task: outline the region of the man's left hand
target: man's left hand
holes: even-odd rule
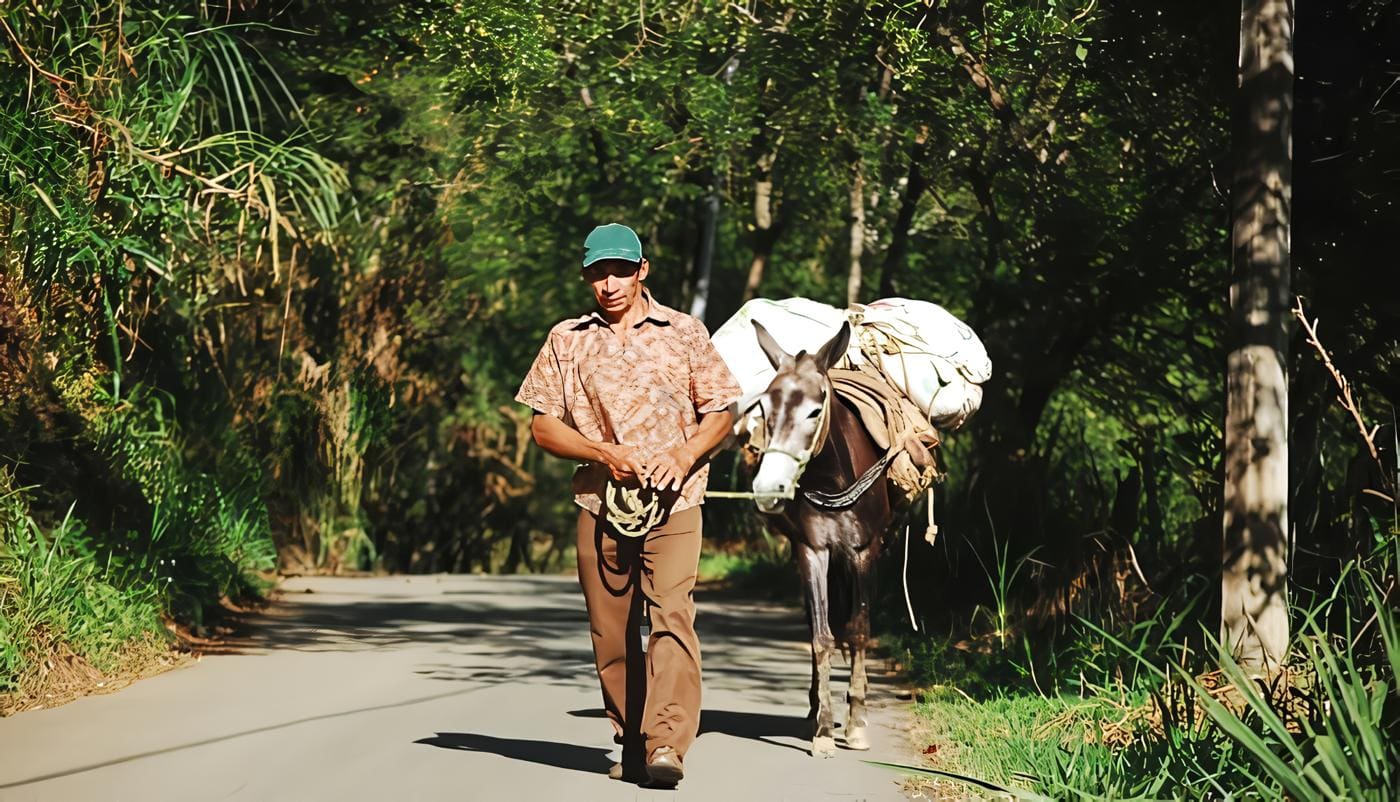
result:
[[[643,484],[662,490],[674,489],[680,490],[695,461],[684,448],[659,453],[654,458],[647,460],[646,468],[642,478]]]

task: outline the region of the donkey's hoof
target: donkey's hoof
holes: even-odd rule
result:
[[[863,729],[852,729],[846,733],[845,742],[846,748],[852,750],[869,750],[870,746],[869,742]]]
[[[836,752],[836,745],[834,737],[828,736],[822,737],[814,737],[812,743],[812,757],[830,758],[835,756]]]

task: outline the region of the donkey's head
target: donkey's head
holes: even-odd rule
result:
[[[846,352],[851,334],[849,323],[843,323],[840,331],[812,355],[803,350],[794,356],[786,353],[760,323],[754,321],[758,342],[777,374],[759,400],[763,412],[766,442],[753,483],[757,506],[764,513],[780,513],[786,500],[792,498],[807,462],[823,447],[829,430],[832,389],[827,373]]]

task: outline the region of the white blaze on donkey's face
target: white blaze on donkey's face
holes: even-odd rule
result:
[[[850,330],[848,324],[814,354],[800,352],[794,357],[784,351],[761,324],[755,321],[754,325],[760,346],[778,373],[760,400],[767,434],[766,446],[753,481],[756,505],[761,512],[770,514],[781,513],[787,500],[793,497],[807,463],[821,447],[829,420],[828,394],[831,390],[826,372],[842,358],[849,342]]]

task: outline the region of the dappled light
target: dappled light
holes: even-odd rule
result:
[[[1072,797],[1385,798],[1399,786],[1400,305],[1392,285],[1400,214],[1400,1],[1216,2],[600,2],[11,0],[0,7],[0,788],[60,800],[149,791],[154,770],[172,773],[167,798],[431,798],[513,786],[512,799],[607,796],[613,759],[680,745],[657,769],[687,794],[957,798],[970,792]],[[621,576],[617,606],[585,590]],[[677,699],[638,702],[649,681]],[[629,558],[611,577],[598,559]]]

